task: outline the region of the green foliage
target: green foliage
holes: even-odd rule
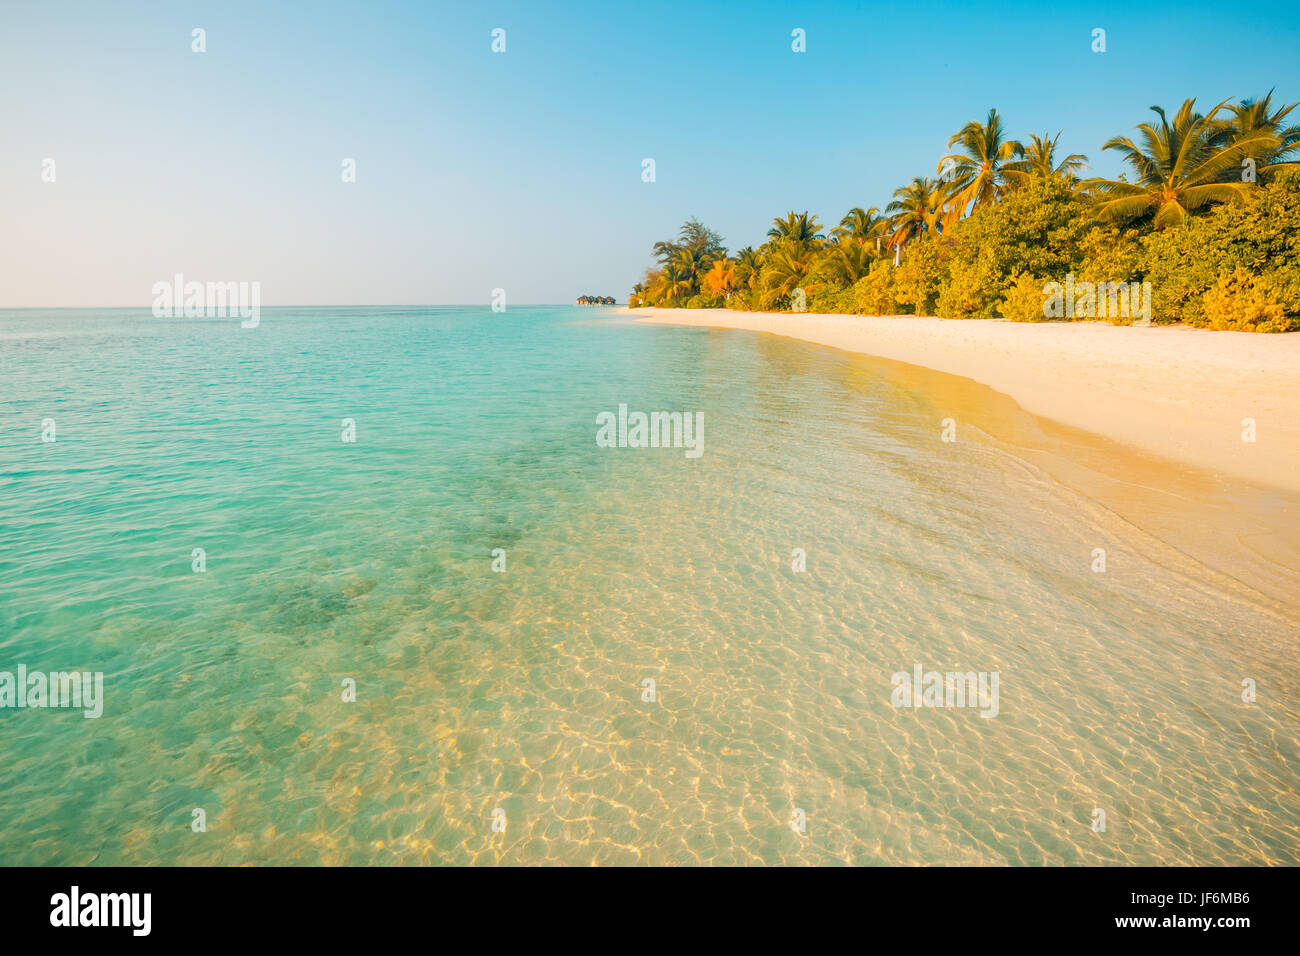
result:
[[[934,313],[939,295],[949,280],[949,265],[954,253],[954,242],[936,236],[912,243],[903,255],[901,263],[893,272],[892,280],[896,301],[914,314],[929,315]]]
[[[1266,332],[1284,332],[1300,330],[1300,282],[1277,273],[1257,277],[1239,266],[1228,276],[1221,277],[1202,298],[1204,313],[1212,329]]]
[[[1191,219],[1178,226],[1146,237],[1143,243],[1143,260],[1148,280],[1152,283],[1153,315],[1156,322],[1184,322],[1196,326],[1206,326],[1203,297],[1222,275],[1233,270],[1235,256],[1224,246],[1206,247],[1207,233],[1224,233],[1223,222],[1207,225],[1197,219]]]
[[[835,296],[834,303],[834,307],[830,311],[835,313],[846,314],[853,314],[857,313],[857,298],[856,293],[853,287],[849,287],[842,290]]]
[[[762,254],[751,247],[745,247],[737,253],[734,271],[735,289],[747,292],[753,289],[758,282],[762,264]]]
[[[899,306],[895,297],[892,276],[894,270],[891,264],[881,262],[874,267],[868,275],[859,280],[853,287],[854,299],[856,307],[853,311],[864,315],[885,316],[900,314]]]
[[[975,250],[973,259],[969,253],[953,260],[949,264],[948,280],[941,289],[936,306],[937,313],[942,316],[954,318],[992,318],[1002,295],[1006,282],[998,274],[994,265],[991,250]]]
[[[903,269],[911,267],[923,245],[915,242],[905,254],[899,284],[909,290],[899,299],[917,304],[923,310],[954,318],[993,318],[1015,278],[1021,274],[1061,279],[1081,262],[1085,237],[1094,229],[1087,204],[1065,178],[1031,178],[996,203],[981,206],[970,216],[954,225],[943,240],[949,251],[945,262],[920,264],[925,279],[915,282]],[[916,303],[922,295],[932,298]]]
[[[1086,184],[1099,199],[1098,215],[1110,222],[1144,221],[1161,230],[1184,222],[1191,213],[1222,203],[1234,203],[1245,199],[1250,187],[1236,176],[1242,158],[1276,150],[1281,144],[1271,131],[1253,128],[1245,138],[1237,137],[1215,117],[1228,105],[1226,99],[1204,115],[1196,111],[1194,98],[1185,100],[1171,122],[1162,107],[1152,106],[1160,122],[1138,124],[1140,145],[1124,135],[1111,138],[1102,148],[1120,152],[1137,181],[1093,179]]]
[[[760,306],[764,309],[786,309],[790,307],[791,295],[795,289],[804,287],[804,280],[816,262],[817,248],[795,240],[782,240],[764,258],[758,281]]]
[[[1219,207],[1207,216],[1187,219],[1181,225],[1148,235],[1143,240],[1146,279],[1152,283],[1155,317],[1161,321],[1181,321],[1198,327],[1212,324],[1206,310],[1205,295],[1223,279],[1236,275],[1238,269],[1267,280],[1267,288],[1284,289],[1300,281],[1300,171],[1284,171],[1271,184],[1255,189],[1249,199],[1241,205]]]
[[[725,304],[725,298],[721,295],[706,293],[699,293],[686,300],[685,304],[685,308],[691,309],[722,308]]]
[[[832,255],[824,254],[815,258],[800,284],[809,296],[824,293],[835,293],[849,285],[839,273],[838,265]]]
[[[637,294],[638,303],[644,305],[679,307],[701,291],[703,279],[717,260],[726,258],[726,250],[718,234],[693,218],[684,223],[676,240],[667,240],[655,243],[653,253],[659,263],[658,269],[648,271],[641,289]]]
[[[813,313],[856,313],[856,298],[851,287],[847,288],[836,288],[832,286],[821,286],[810,295],[807,304],[807,311]]]
[[[774,220],[765,242],[728,260],[720,237],[693,218],[683,225],[677,239],[655,244],[656,265],[633,290],[630,304],[765,311],[791,309],[801,290],[806,311],[885,315],[912,314],[1041,321],[1046,282],[1086,284],[1113,289],[1122,284],[1150,283],[1152,320],[1226,329],[1277,331],[1298,327],[1300,313],[1300,126],[1285,124],[1300,104],[1273,106],[1271,96],[1230,106],[1224,101],[1202,116],[1189,99],[1172,119],[1156,107],[1159,124],[1142,124],[1137,142],[1118,136],[1104,145],[1123,154],[1135,179],[1078,181],[1085,156],[1057,153],[1061,134],[1033,136],[1027,146],[1008,138],[996,110],[983,122],[968,123],[949,143],[962,149],[946,158],[957,182],[918,178],[896,192],[883,217],[876,208],[853,207],[826,240],[816,215],[793,212]],[[1259,184],[1241,172],[1258,167]],[[706,290],[732,291],[724,301]]]
[[[1145,272],[1144,250],[1137,230],[1126,230],[1111,226],[1097,225],[1084,235],[1080,244],[1081,261],[1074,270],[1076,281],[1099,282],[1126,282],[1141,281]],[[1061,281],[1061,277],[1055,276],[1056,281]]]
[[[1058,179],[1036,179],[1007,194],[998,204],[985,207],[958,223],[949,233],[956,242],[956,261],[967,263],[989,256],[988,267],[1002,285],[1009,283],[1013,275],[1021,272],[1061,279],[1081,261],[1081,243],[1093,226],[1089,206],[1068,183]]]
[[[807,211],[800,213],[790,211],[784,219],[778,217],[773,219],[773,227],[766,232],[769,237],[777,242],[791,242],[805,245],[822,238],[821,225],[815,216],[811,216]]]
[[[1018,322],[1034,322],[1045,321],[1044,307],[1045,297],[1043,290],[1044,282],[1027,273],[1020,273],[1013,277],[1000,304],[1000,313],[1003,318]]]

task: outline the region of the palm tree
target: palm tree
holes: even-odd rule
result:
[[[868,273],[876,257],[873,247],[866,238],[848,236],[842,241],[833,246],[827,254],[825,269],[829,275],[839,281],[841,285],[852,285]]]
[[[940,231],[939,221],[945,196],[939,181],[917,177],[908,185],[894,191],[894,199],[886,208],[886,212],[892,214],[888,221],[890,247],[901,246],[927,233],[936,233]]]
[[[663,286],[662,300],[671,302],[676,299],[690,295],[693,291],[692,283],[690,274],[676,259],[664,266],[661,275]]]
[[[1265,136],[1277,138],[1277,146],[1256,145],[1243,155],[1242,160],[1247,158],[1255,160],[1260,181],[1268,181],[1280,171],[1300,165],[1294,157],[1300,150],[1300,125],[1283,126],[1283,122],[1287,115],[1300,104],[1292,104],[1271,112],[1272,91],[1259,101],[1248,99],[1228,108],[1232,115],[1218,126],[1224,142],[1229,145]],[[1229,177],[1237,178],[1234,173],[1225,173],[1225,179]]]
[[[693,294],[699,291],[701,280],[712,264],[712,260],[704,250],[691,247],[687,247],[678,250],[671,263],[677,267],[680,280],[686,284],[685,294]]]
[[[884,225],[884,219],[880,216],[878,208],[873,206],[865,210],[861,207],[855,207],[849,210],[838,226],[832,229],[832,233],[838,237],[851,237],[861,239],[873,238],[880,233]]]
[[[1003,175],[1013,182],[1022,183],[1034,178],[1049,179],[1060,179],[1071,182],[1077,180],[1077,174],[1087,168],[1087,156],[1082,154],[1070,154],[1057,163],[1055,159],[1057,146],[1062,132],[1058,131],[1055,137],[1031,135],[1029,145],[1022,145],[1017,153],[1018,159],[1003,166]]]
[[[1012,184],[1004,169],[1022,149],[1019,143],[1006,138],[1001,119],[996,109],[990,109],[985,124],[972,120],[950,138],[949,147],[959,144],[964,152],[950,153],[940,161],[938,168],[942,173],[946,167],[952,171],[951,190],[953,198],[950,204],[951,219],[959,218],[969,205],[971,209],[996,200]]]
[[[765,257],[762,275],[764,306],[770,308],[784,303],[808,273],[814,261],[815,250],[805,242],[794,240],[780,240],[772,253]]]
[[[740,288],[749,289],[753,287],[761,271],[763,258],[761,253],[750,247],[744,247],[738,253],[735,262],[735,285]]]
[[[1255,133],[1225,146],[1223,128],[1213,119],[1226,104],[1226,99],[1205,115],[1195,112],[1193,99],[1186,100],[1170,124],[1162,107],[1150,107],[1160,118],[1159,126],[1146,122],[1136,127],[1141,134],[1142,148],[1123,135],[1112,138],[1102,148],[1118,150],[1137,176],[1136,182],[1095,178],[1085,183],[1099,195],[1098,216],[1111,222],[1150,216],[1157,230],[1181,222],[1190,213],[1212,204],[1235,202],[1243,198],[1248,187],[1244,182],[1220,181],[1226,172],[1255,150],[1279,148],[1279,138],[1270,134]]]
[[[734,286],[735,278],[735,269],[732,261],[724,257],[714,261],[710,270],[704,277],[705,286],[713,295],[729,295]]]
[[[797,214],[791,210],[784,219],[778,217],[773,219],[773,226],[766,234],[776,241],[789,241],[806,245],[822,239],[821,225],[815,216],[810,216],[807,211]]]

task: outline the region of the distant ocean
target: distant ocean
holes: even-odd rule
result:
[[[891,363],[748,333],[640,325],[602,308],[516,307],[265,308],[255,330],[234,319],[156,319],[146,310],[0,310],[0,670],[103,672],[103,716],[67,709],[0,707],[0,864],[933,863],[1048,864],[1300,863],[1300,715],[1294,627],[1163,555],[1141,534],[957,418],[955,443],[940,440],[948,405],[891,374]],[[630,409],[703,414],[703,454],[691,459],[679,448],[597,447],[597,416]],[[997,676],[996,714],[978,706],[894,706],[931,672]]]

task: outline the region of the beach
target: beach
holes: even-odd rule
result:
[[[974,380],[1009,396],[1026,411],[1133,446],[1169,460],[1221,475],[1300,493],[1300,333],[1276,335],[1183,328],[1114,326],[1100,322],[1013,323],[1000,320],[961,320],[908,316],[888,317],[646,308],[624,311],[644,321],[757,331],[895,360]],[[1244,419],[1253,419],[1255,441],[1243,441]]]

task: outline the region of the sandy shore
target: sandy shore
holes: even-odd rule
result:
[[[1300,333],[1273,335],[1161,327],[1118,327],[1103,323],[1014,323],[998,320],[956,320],[922,317],[871,317],[844,315],[749,313],[728,310],[622,309],[643,321],[760,331],[890,359],[972,379],[1012,398],[1025,410],[1215,474],[1300,493]],[[1243,441],[1243,418],[1255,422],[1256,441]]]

